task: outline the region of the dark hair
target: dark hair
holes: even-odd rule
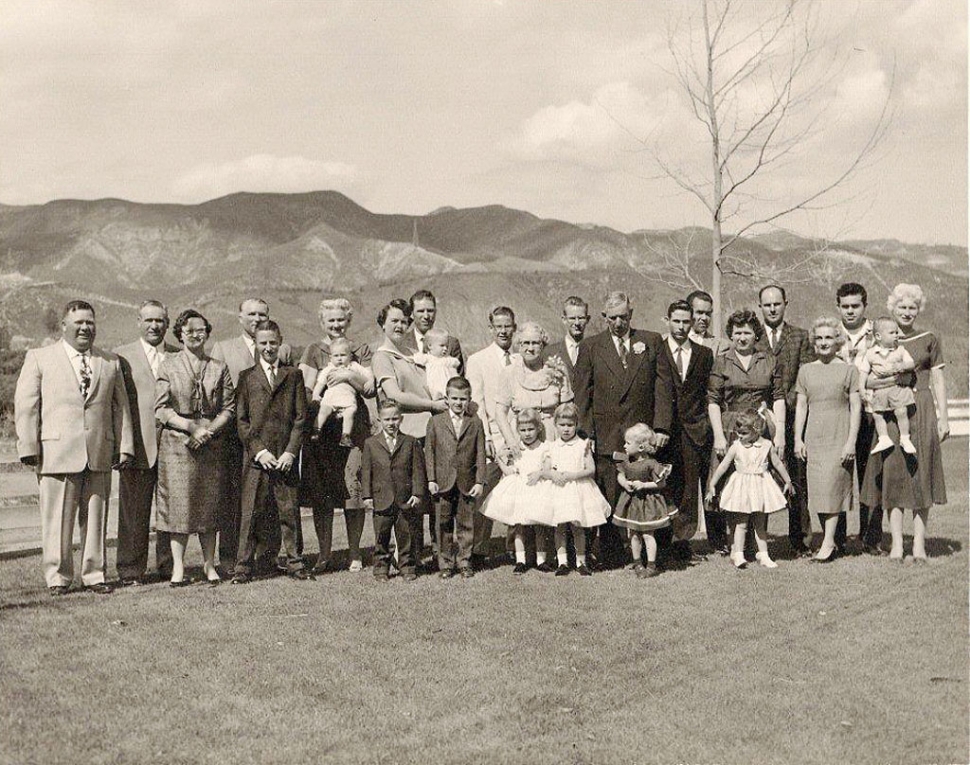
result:
[[[769,289],[775,289],[779,290],[782,296],[783,302],[787,303],[787,297],[785,289],[780,285],[773,283],[771,283],[764,286],[760,289],[758,294],[759,302],[760,303],[764,292]]]
[[[377,409],[379,415],[388,410],[392,409],[400,413],[401,409],[400,405],[392,399],[388,398],[383,398],[380,402]]]
[[[282,333],[280,327],[277,322],[269,319],[265,319],[257,323],[254,332],[265,331],[271,331],[275,332],[278,338],[282,341]]]
[[[492,324],[494,319],[499,316],[505,316],[511,319],[514,325],[516,320],[514,311],[509,307],[502,305],[494,307],[489,313],[488,316],[489,323]]]
[[[853,282],[848,282],[839,286],[836,292],[837,305],[840,303],[841,299],[845,297],[857,295],[861,296],[864,307],[867,305],[868,296],[867,291],[863,285]]]
[[[421,289],[412,294],[408,301],[410,307],[412,311],[416,302],[423,300],[429,300],[436,305],[436,299],[432,292],[426,289]]]
[[[687,302],[692,312],[693,310],[693,302],[698,299],[701,299],[712,304],[714,303],[713,297],[707,292],[703,290],[696,290],[687,295],[684,302]]]
[[[399,310],[403,313],[410,323],[412,314],[411,306],[408,301],[400,298],[393,299],[379,311],[377,318],[378,325],[383,329],[390,310],[395,309]]]
[[[206,338],[211,334],[212,328],[210,323],[199,311],[190,308],[182,311],[175,320],[172,331],[177,340],[181,343],[183,342],[182,333],[185,324],[191,319],[195,318],[200,319],[205,323]]]
[[[566,298],[563,303],[563,313],[567,307],[578,307],[583,308],[586,313],[589,314],[589,307],[587,302],[581,297],[573,295]]]
[[[726,324],[726,334],[729,339],[735,328],[742,326],[748,326],[753,330],[756,340],[760,340],[763,335],[763,327],[754,311],[747,309],[740,309],[733,312],[729,317]]]
[[[80,310],[83,311],[88,311],[95,315],[95,309],[91,304],[83,300],[72,300],[67,303],[62,313],[62,319],[72,312]]]
[[[766,424],[764,418],[755,409],[749,408],[738,413],[733,425],[733,430],[735,435],[740,435],[741,430],[746,430],[763,434]]]
[[[679,310],[689,312],[687,313],[692,314],[692,308],[688,301],[684,300],[678,300],[669,304],[666,315],[668,319],[671,317],[672,313]]]
[[[269,305],[267,301],[259,297],[247,297],[240,302],[238,310],[242,312],[243,305],[247,302],[257,302],[263,304],[267,309],[267,313],[269,310]]]
[[[457,375],[450,378],[447,382],[445,388],[446,392],[453,389],[457,391],[464,391],[471,392],[471,384],[466,378]]]

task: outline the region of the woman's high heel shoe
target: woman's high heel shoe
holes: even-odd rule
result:
[[[743,553],[731,553],[730,558],[736,569],[741,570],[746,569],[747,563]]]
[[[811,558],[811,562],[821,564],[833,562],[837,556],[836,548],[833,547],[828,553],[827,555],[821,555],[821,549],[815,556]]]
[[[773,569],[778,568],[778,564],[770,558],[767,552],[760,552],[756,554],[756,559],[762,567]]]

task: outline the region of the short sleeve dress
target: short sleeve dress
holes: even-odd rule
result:
[[[370,414],[362,396],[358,394],[356,411],[351,435],[354,445],[352,449],[340,448],[341,422],[335,418],[330,418],[317,441],[304,440],[300,466],[300,505],[308,507],[344,508],[357,509],[362,508],[360,482],[361,450],[364,442],[371,433]],[[299,363],[319,371],[328,366],[330,358],[329,345],[323,342],[308,345]],[[371,352],[367,344],[354,344],[352,354],[354,361],[366,367],[371,361]],[[318,403],[311,403],[307,421],[312,422],[316,415]]]
[[[670,517],[677,512],[677,508],[667,501],[662,490],[658,489],[627,492],[621,485],[619,497],[613,517],[613,524],[638,532],[650,531],[668,526],[670,522]],[[617,471],[629,480],[658,482],[670,474],[670,465],[662,464],[651,457],[643,455],[636,459],[631,459],[625,454],[617,462]]]
[[[551,481],[543,482],[545,491],[544,501],[536,503],[530,517],[531,523],[553,527],[566,523],[587,528],[598,526],[606,522],[610,512],[610,506],[592,478],[588,477],[570,481],[559,487]],[[566,443],[558,439],[548,446],[550,466],[562,472],[573,473],[582,472],[591,448],[589,440],[575,437]],[[589,462],[593,462],[590,453]]]
[[[935,403],[930,384],[930,371],[935,368],[942,368],[945,364],[940,341],[932,331],[922,331],[899,338],[900,346],[906,348],[915,363],[914,372],[900,375],[900,382],[914,389],[915,411],[910,410],[911,438],[916,448],[916,457],[909,457],[898,445],[898,428],[893,418],[887,418],[890,436],[895,444],[893,448],[870,456],[863,482],[861,502],[869,507],[925,509],[935,504],[945,504],[947,500],[942,459],[942,450],[938,435]]]
[[[736,441],[737,450],[734,459],[734,471],[729,477],[720,495],[720,508],[724,511],[741,514],[768,513],[779,511],[787,507],[787,502],[781,490],[768,471],[769,463],[769,455],[772,445],[767,439],[761,438],[749,446]]]
[[[801,367],[795,385],[796,393],[804,395],[808,406],[808,415],[804,438],[807,454],[806,472],[808,485],[808,508],[810,513],[832,514],[858,510],[858,490],[855,467],[851,462],[847,466],[841,462],[842,449],[849,435],[850,423],[850,394],[859,392],[859,373],[857,367],[838,358],[829,362],[813,361]]]
[[[418,365],[411,355],[403,353],[393,346],[389,341],[385,341],[374,353],[372,364],[379,400],[386,398],[382,391],[382,383],[393,379],[402,392],[416,395],[430,401],[432,397],[428,388],[424,367]],[[425,437],[427,424],[431,417],[431,411],[411,411],[402,406],[402,418],[401,431],[422,441]]]
[[[546,500],[546,485],[550,482],[542,480],[532,486],[527,485],[527,475],[541,469],[548,454],[549,445],[543,441],[535,449],[523,448],[520,456],[514,463],[517,472],[504,475],[483,503],[481,513],[487,517],[510,526],[533,523],[532,517]]]
[[[538,410],[544,426],[546,442],[553,442],[557,438],[553,420],[554,411],[559,404],[573,400],[573,392],[567,375],[559,376],[545,366],[535,372],[527,367],[519,354],[511,356],[511,364],[503,369],[495,397],[497,403],[508,406],[513,415],[526,408],[532,408]]]

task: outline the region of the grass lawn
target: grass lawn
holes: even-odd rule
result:
[[[723,558],[640,581],[628,571],[558,578],[533,572],[517,580],[504,565],[467,581],[425,577],[412,584],[341,571],[310,582],[270,579],[239,587],[169,589],[165,584],[130,588],[107,597],[76,593],[54,601],[45,594],[38,557],[0,561],[0,762],[7,763],[856,763],[964,763],[968,761],[968,544],[967,439],[945,444],[951,504],[931,513],[931,565],[921,567],[854,555],[826,567],[782,559],[780,569],[737,572]],[[783,519],[770,523],[778,552],[785,548]]]

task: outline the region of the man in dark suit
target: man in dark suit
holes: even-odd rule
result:
[[[255,344],[256,325],[269,318],[269,308],[267,302],[260,298],[247,298],[239,304],[239,322],[242,332],[235,338],[219,341],[213,345],[210,355],[215,359],[223,361],[227,364],[234,388],[238,386],[241,371],[255,366],[258,356]],[[229,478],[228,496],[223,506],[223,514],[219,521],[219,558],[223,567],[232,568],[238,551],[240,523],[240,513],[243,447],[233,431],[227,434],[226,443]],[[283,344],[278,351],[281,365],[288,366],[292,364],[292,353],[289,345]]]
[[[237,431],[244,448],[239,552],[234,569],[233,584],[247,583],[257,567],[257,555],[260,547],[271,563],[282,542],[288,574],[297,579],[310,579],[297,548],[297,529],[301,521],[298,497],[299,475],[295,462],[300,452],[307,416],[306,390],[300,370],[280,365],[279,356],[282,334],[276,322],[265,320],[256,325],[255,344],[260,356],[258,364],[241,372],[237,392]]]
[[[426,474],[422,449],[417,440],[411,436],[400,432],[402,417],[400,409],[394,402],[385,400],[379,408],[378,414],[382,432],[367,439],[362,452],[361,465],[362,498],[364,506],[373,513],[375,539],[374,558],[374,575],[378,580],[387,581],[391,554],[389,550],[391,531],[395,534],[398,550],[398,565],[405,581],[414,581],[417,577],[417,552],[413,544],[422,516],[420,506],[426,485]]]
[[[437,314],[436,298],[429,290],[417,290],[410,298],[409,302],[411,309],[414,348],[421,353],[429,352],[424,343],[424,336],[430,329],[434,328]],[[447,354],[459,360],[457,371],[458,376],[464,376],[464,358],[460,343],[456,337],[448,335]]]
[[[476,501],[483,493],[486,474],[486,461],[484,429],[478,415],[467,413],[471,400],[471,386],[464,377],[454,377],[447,383],[446,396],[449,410],[435,415],[428,423],[425,442],[425,457],[429,492],[435,502],[436,531],[440,577],[449,578],[454,575],[456,567],[463,578],[471,578],[474,574],[471,562],[473,542],[473,527]]]
[[[584,338],[589,319],[588,304],[582,298],[575,296],[570,296],[563,302],[562,321],[566,329],[566,333],[562,341],[548,345],[544,351],[544,358],[557,356],[566,364],[572,382],[575,375],[575,368],[578,357],[580,344]]]
[[[807,331],[784,321],[788,302],[784,287],[772,284],[762,288],[759,293],[759,305],[765,325],[764,336],[757,342],[756,349],[773,354],[781,368],[782,388],[785,394],[786,410],[784,459],[795,493],[789,502],[789,540],[794,553],[801,555],[811,554],[805,539],[811,535],[811,521],[808,513],[807,484],[804,464],[794,455],[794,417],[796,398],[794,387],[801,365],[813,361],[814,357]]]
[[[671,420],[672,403],[670,390],[672,385],[666,366],[659,366],[657,361],[662,348],[662,337],[656,332],[631,329],[632,309],[628,298],[623,292],[613,292],[607,297],[603,314],[609,329],[584,341],[580,347],[575,373],[575,401],[580,413],[580,427],[594,442],[596,481],[612,508],[617,502],[617,473],[611,454],[623,449],[625,429],[639,422],[652,426],[656,423],[668,427]],[[620,565],[627,559],[622,538],[611,520],[599,528],[601,565]],[[666,445],[667,435],[661,434],[661,446]]]
[[[714,356],[710,349],[691,340],[689,336],[693,323],[691,305],[685,301],[676,301],[667,307],[668,332],[657,364],[666,367],[666,374],[672,381],[672,420],[668,423],[655,422],[655,427],[668,429],[670,439],[659,460],[672,464],[672,472],[666,483],[671,497],[680,511],[672,518],[672,527],[668,533],[672,538],[671,552],[678,558],[688,562],[694,558],[689,542],[697,531],[698,506],[703,484],[707,481],[713,438],[707,403],[707,389]],[[714,550],[721,551],[727,546],[724,514],[705,511],[705,524],[709,543]]]
[[[152,506],[157,479],[157,451],[159,427],[155,417],[155,385],[159,367],[167,353],[178,353],[178,348],[165,343],[164,338],[169,326],[168,312],[164,304],[156,300],[146,300],[140,307],[138,315],[139,340],[114,349],[119,358],[133,424],[135,453],[133,465],[119,473],[119,505],[116,568],[120,584],[124,586],[142,584],[147,568]],[[169,533],[157,531],[155,545],[156,569],[163,580],[171,577],[172,560]]]

